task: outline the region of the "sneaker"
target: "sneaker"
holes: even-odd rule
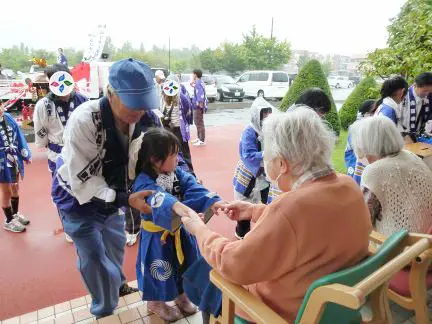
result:
[[[119,296],[122,297],[126,295],[128,295],[139,291],[139,289],[128,286],[128,284],[124,283],[120,288],[119,292]]]
[[[198,140],[197,142],[192,145],[194,146],[204,146],[205,144],[205,142]]]
[[[128,246],[132,246],[137,242],[137,238],[139,234],[140,233],[132,234],[126,233],[126,245]]]
[[[64,233],[65,235],[65,241],[69,243],[73,243],[73,239],[66,233]]]
[[[26,225],[30,224],[30,221],[23,215],[18,212],[18,213],[13,216],[14,218],[15,219],[21,223],[22,225]]]
[[[20,223],[15,217],[14,219],[9,222],[10,223],[5,222],[3,228],[8,231],[10,231],[16,233],[24,232],[26,230],[25,226]]]
[[[198,142],[201,141],[197,138],[198,139],[191,140],[192,145],[193,144]]]

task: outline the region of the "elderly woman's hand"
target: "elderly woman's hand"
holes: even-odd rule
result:
[[[222,208],[222,213],[226,214],[230,219],[235,221],[244,220],[249,220],[252,218],[253,204],[249,202],[241,201],[234,201],[230,203],[226,203],[223,209]]]
[[[189,210],[188,215],[181,218],[183,224],[185,228],[190,234],[195,235],[199,232],[199,230],[206,227],[206,226],[203,221],[203,216],[202,214],[198,214],[194,211],[193,210]]]

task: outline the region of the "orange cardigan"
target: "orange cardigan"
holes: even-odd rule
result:
[[[231,241],[205,227],[196,235],[201,253],[209,264],[231,282],[242,285],[288,321],[293,323],[307,289],[316,279],[357,263],[368,254],[369,234],[372,228],[369,214],[360,189],[349,176],[333,174],[304,184],[295,190],[282,194],[269,205],[255,205],[253,211],[252,220],[256,224],[243,240]]]

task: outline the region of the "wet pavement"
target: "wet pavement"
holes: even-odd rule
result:
[[[208,111],[205,117],[205,123],[206,127],[240,124],[247,124],[250,120],[249,109],[254,99],[246,99],[242,102],[233,101],[231,102],[220,102],[210,103]],[[338,110],[339,110],[346,99],[352,92],[353,88],[348,89],[332,89],[332,95]],[[279,109],[281,101],[268,100],[272,105]]]

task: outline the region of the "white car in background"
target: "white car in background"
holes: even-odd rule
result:
[[[337,89],[342,88],[351,88],[354,86],[353,81],[349,80],[349,78],[347,77],[340,76],[337,76],[333,77],[329,77],[328,80],[330,87],[333,87]]]
[[[207,99],[211,102],[215,102],[217,95],[217,89],[216,82],[215,78],[210,75],[206,74],[203,74],[202,79],[205,85],[205,90]],[[192,78],[192,74],[181,74],[181,78],[180,82],[184,85],[191,99],[194,95],[194,90]]]
[[[250,71],[242,74],[237,80],[237,84],[243,88],[245,92],[245,96],[250,97],[258,97],[273,98],[282,99],[285,95],[289,88],[289,76],[286,72],[282,71]]]

